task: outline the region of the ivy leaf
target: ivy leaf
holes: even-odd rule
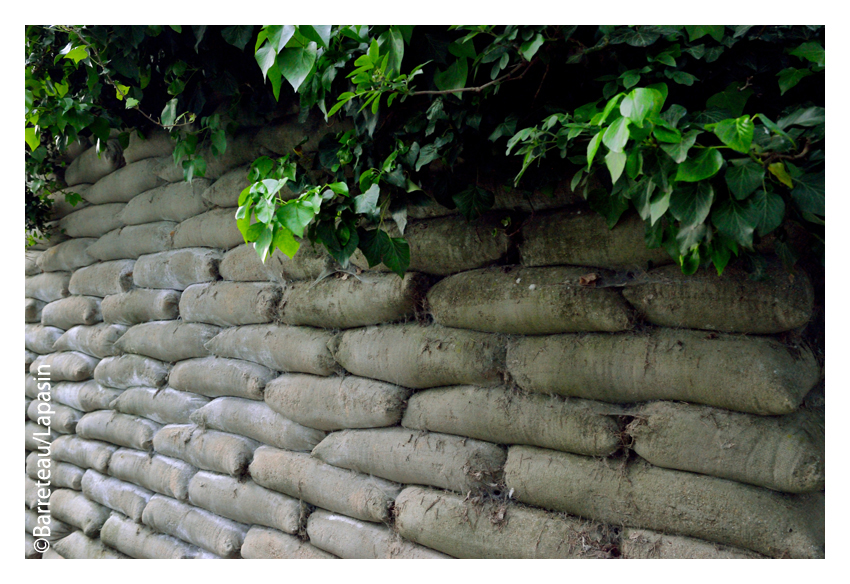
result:
[[[712,222],[720,232],[745,248],[751,248],[754,230],[758,224],[758,219],[752,208],[743,206],[730,199],[715,207],[711,214]]]
[[[689,252],[699,245],[705,238],[709,231],[708,226],[703,223],[698,223],[681,226],[676,235],[676,239],[678,246],[678,250],[680,254],[685,254]]]
[[[300,200],[296,200],[285,203],[277,212],[276,215],[277,219],[297,237],[303,237],[304,231],[307,226],[315,216],[317,211],[312,205]]]
[[[312,69],[317,57],[317,46],[315,42],[310,42],[307,47],[289,48],[283,50],[278,56],[276,63],[282,75],[290,84],[296,92]]]
[[[271,226],[262,225],[263,229],[255,241],[254,246],[255,250],[263,263],[264,263],[268,257],[270,248],[273,240],[273,234]]]
[[[495,201],[494,194],[487,190],[479,188],[476,184],[467,188],[452,196],[452,198],[457,207],[468,220],[474,220],[492,207]]]
[[[532,59],[544,42],[543,36],[538,32],[532,39],[522,44],[520,48],[520,52],[525,60],[529,61]]]
[[[263,75],[263,79],[265,79],[269,70],[275,63],[276,57],[276,53],[273,46],[270,44],[265,44],[255,52],[255,58],[260,68]]]
[[[618,117],[605,131],[602,138],[602,142],[607,146],[610,151],[615,152],[622,152],[628,140],[629,136],[628,126],[629,120],[624,117]]]
[[[356,214],[374,215],[377,211],[377,204],[380,193],[380,189],[377,184],[373,184],[365,193],[354,197],[354,210]]]
[[[657,41],[661,35],[657,33],[649,32],[639,29],[635,30],[629,30],[617,35],[609,40],[613,44],[625,43],[635,47],[645,47],[650,45]]]
[[[615,227],[623,213],[628,209],[629,205],[628,201],[618,193],[616,194],[611,194],[602,189],[593,189],[588,195],[588,205],[595,211],[603,216],[609,229],[613,229]]]
[[[785,68],[777,74],[778,82],[780,89],[780,94],[782,95],[795,86],[804,78],[812,74],[811,70],[807,69]]]
[[[253,25],[233,25],[224,27],[221,31],[222,36],[227,43],[237,47],[240,51],[244,49],[253,34]]]
[[[811,127],[816,126],[825,122],[825,110],[821,107],[813,107],[809,108],[796,110],[787,116],[778,120],[777,125],[780,129],[784,129],[792,125],[797,125],[805,127]]]
[[[706,102],[706,108],[724,109],[729,111],[731,115],[737,117],[742,115],[745,106],[748,99],[754,92],[751,88],[742,89],[743,85],[739,81],[729,85],[725,90],[710,97]]]
[[[623,152],[610,151],[606,154],[605,159],[606,165],[611,175],[612,183],[616,183],[623,171],[628,156]]]
[[[410,260],[410,251],[408,243],[402,238],[390,238],[381,228],[369,231],[363,230],[359,236],[359,245],[371,268],[383,262],[390,269],[401,277],[409,266]]]
[[[802,44],[795,49],[789,52],[789,54],[812,62],[821,67],[825,67],[825,51],[822,45],[818,42],[811,41]]]
[[[774,193],[760,190],[750,200],[750,205],[754,213],[757,220],[756,228],[760,236],[764,236],[768,234],[778,227],[782,222],[785,211],[785,205],[782,197]]]
[[[697,136],[702,132],[698,130],[691,130],[685,134],[680,142],[676,144],[663,143],[659,144],[660,148],[674,160],[678,164],[680,164],[686,160],[689,150],[694,146]]]
[[[669,207],[672,194],[671,189],[665,189],[657,192],[650,200],[649,204],[650,220],[653,226],[667,211]]]
[[[643,127],[643,120],[652,112],[658,113],[662,106],[664,100],[662,94],[657,90],[645,88],[636,88],[626,95],[620,105],[620,114],[639,127]]]
[[[823,171],[818,173],[806,174],[797,179],[796,184],[791,194],[795,203],[800,210],[806,212],[816,215],[825,216],[825,174]]]
[[[273,248],[280,249],[281,252],[291,259],[297,252],[300,248],[300,243],[295,238],[290,230],[281,226],[276,230],[272,244]]]
[[[269,43],[275,54],[279,54],[294,35],[296,31],[295,25],[268,25],[265,29]]]
[[[466,83],[468,70],[466,57],[459,58],[443,72],[437,71],[434,75],[434,82],[437,88],[442,91],[460,89],[464,87]]]
[[[590,168],[596,153],[602,140],[603,135],[603,131],[599,131],[591,140],[588,145],[587,150],[587,170],[589,171]]]
[[[324,48],[329,48],[331,25],[300,25],[298,31],[306,38],[315,42]]]
[[[751,159],[731,160],[732,165],[728,166],[724,177],[729,189],[738,200],[742,200],[746,198],[759,187],[762,186],[765,175],[765,170],[763,166],[754,162]]]
[[[692,42],[707,35],[712,37],[716,41],[720,42],[724,35],[724,26],[720,25],[696,25],[694,26],[685,26],[685,29],[689,36],[689,42]]]
[[[161,121],[163,125],[168,129],[174,125],[176,117],[177,98],[174,98],[167,102],[167,103],[161,114]]]
[[[88,58],[88,53],[86,48],[81,45],[71,50],[66,54],[64,56],[65,59],[72,59],[76,66],[81,60]]]
[[[722,142],[734,150],[743,153],[748,153],[753,140],[754,130],[754,125],[749,116],[743,116],[736,119],[727,119],[718,123],[714,129],[714,132]]]
[[[710,211],[714,198],[714,192],[710,182],[703,181],[692,185],[685,185],[675,188],[670,199],[670,213],[684,226],[691,226],[704,223]]]
[[[35,151],[39,147],[40,143],[40,136],[36,131],[35,127],[27,127],[25,130],[25,140],[31,151]]]
[[[715,175],[721,169],[723,162],[722,154],[714,148],[704,148],[695,157],[686,159],[679,165],[676,176],[676,181],[689,182],[695,182],[709,178]]]
[[[773,163],[768,166],[768,171],[772,174],[783,184],[789,188],[793,188],[793,182],[791,177],[788,173],[783,162],[782,161]]]

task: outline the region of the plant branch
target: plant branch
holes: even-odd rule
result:
[[[519,63],[508,73],[483,85],[475,87],[466,87],[457,89],[443,90],[432,90],[418,91],[408,94],[409,97],[421,95],[442,95],[456,93],[470,92],[479,93],[488,87],[504,82],[522,79],[523,77],[533,64],[537,62],[537,58],[531,61]],[[516,76],[514,75],[521,69],[523,69],[522,73]]]

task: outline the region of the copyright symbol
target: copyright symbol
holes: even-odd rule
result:
[[[39,538],[34,541],[33,546],[36,552],[42,553],[48,550],[50,546],[50,544],[47,540],[43,538]]]

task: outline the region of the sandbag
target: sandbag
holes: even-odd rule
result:
[[[124,164],[121,147],[118,140],[113,139],[106,142],[101,152],[97,152],[97,146],[89,148],[71,162],[65,171],[64,178],[66,184],[72,186],[82,183],[95,183],[103,177],[115,171]]]
[[[202,191],[212,182],[208,180],[195,178],[191,183],[185,182],[166,184],[141,193],[130,200],[119,217],[125,225],[135,225],[158,221],[172,221],[179,222],[209,210],[209,205],[201,196]]]
[[[49,496],[50,495],[45,487],[42,494],[47,494],[48,496],[40,499],[38,494],[39,488],[35,480],[31,479],[29,476],[25,476],[25,507],[31,509],[36,509],[40,506],[45,509],[49,509]]]
[[[68,535],[74,531],[74,527],[55,518],[51,518],[49,513],[39,513],[33,510],[25,509],[25,529],[28,535],[39,538],[43,538],[51,544]]]
[[[148,135],[143,137],[139,135],[138,131],[129,132],[129,145],[122,153],[127,164],[131,164],[140,160],[168,156],[172,153],[176,142],[171,139],[169,132],[157,129]]]
[[[141,416],[162,424],[185,424],[190,422],[190,415],[195,411],[210,401],[208,398],[188,392],[178,391],[168,387],[158,389],[145,387],[133,387],[125,391],[110,404],[111,408],[122,413]]]
[[[248,179],[248,175],[250,168],[250,164],[236,168],[225,173],[212,183],[207,182],[206,188],[202,193],[203,199],[208,202],[210,206],[221,207],[225,208],[238,206],[238,200],[241,193],[244,188],[249,187],[251,183]]]
[[[172,536],[160,533],[119,513],[113,513],[104,524],[101,531],[101,541],[133,558],[140,559],[212,559],[218,556],[193,545],[184,542]]]
[[[570,180],[579,167],[559,167],[558,173],[562,178],[548,188],[535,188],[529,191],[521,188],[515,188],[511,185],[501,181],[499,175],[481,176],[480,186],[492,191],[494,199],[492,209],[509,209],[535,213],[543,210],[557,208],[584,203],[584,197],[578,192],[573,191],[570,184]],[[588,191],[602,186],[601,182],[597,180],[595,175],[591,175],[588,179]]]
[[[403,279],[394,274],[377,274],[364,274],[358,277],[326,278],[317,283],[307,282],[297,283],[286,288],[280,306],[280,321],[286,324],[342,329],[398,321],[414,315],[417,304],[424,293],[425,281],[419,274],[408,273]]]
[[[226,280],[239,281],[274,281],[280,283],[301,280],[315,280],[327,270],[333,261],[322,246],[302,239],[294,238],[301,245],[292,259],[275,249],[264,265],[252,245],[239,245],[225,254],[220,265],[221,277]]]
[[[175,230],[173,241],[173,248],[200,247],[209,247],[228,250],[245,242],[237,226],[235,217],[236,207],[231,208],[214,209],[187,219],[179,223]]]
[[[216,154],[212,153],[211,144],[207,141],[199,144],[196,153],[198,157],[207,161],[206,171],[204,176],[210,179],[216,179],[233,168],[253,161],[262,156],[271,154],[268,150],[259,145],[255,138],[256,134],[256,128],[242,129],[239,133],[227,137],[227,146],[224,152]],[[184,172],[182,165],[176,165],[170,157],[162,160],[161,166],[157,170],[157,174],[170,182],[176,182],[183,180]]]
[[[49,326],[38,324],[27,324],[25,327],[25,348],[38,354],[46,354],[54,351],[53,345],[64,333],[63,329],[53,326]]]
[[[425,327],[415,324],[369,327],[342,332],[335,337],[330,348],[335,360],[352,374],[381,380],[411,388],[423,388],[459,384],[489,386],[502,384],[505,367],[505,345],[496,335],[435,326]]]
[[[522,232],[523,242],[520,246],[521,263],[526,266],[572,265],[605,268],[617,270],[634,269],[646,269],[649,264],[659,265],[672,263],[672,259],[663,248],[648,249],[644,239],[645,225],[638,215],[629,215],[621,219],[613,230],[608,228],[605,218],[594,212],[569,210],[537,215],[523,225]]]
[[[258,400],[262,400],[265,384],[275,377],[275,372],[255,363],[244,361],[214,357],[183,360],[174,365],[169,378],[170,385],[176,389],[212,397],[230,396]]]
[[[332,559],[336,557],[305,542],[295,536],[289,535],[273,529],[252,526],[246,534],[241,550],[241,557],[245,559]]]
[[[811,319],[814,301],[814,291],[809,277],[799,268],[792,274],[787,273],[777,259],[768,263],[765,280],[753,281],[739,265],[727,268],[721,277],[711,270],[701,270],[692,275],[683,275],[679,266],[666,266],[653,270],[646,275],[647,283],[624,288],[623,296],[636,307],[645,319],[656,325],[744,333],[767,334],[778,333],[803,326]]]
[[[154,530],[170,535],[207,550],[223,558],[238,557],[248,526],[240,524],[170,498],[154,494],[143,513],[143,522]]]
[[[177,224],[172,221],[161,221],[150,223],[121,227],[105,234],[87,249],[91,256],[104,261],[122,259],[136,259],[143,255],[166,251],[172,248],[171,239]]]
[[[49,425],[53,431],[63,434],[74,434],[77,423],[84,414],[83,412],[61,404],[46,402],[39,400],[33,400],[27,408],[27,414],[29,419],[44,426]]]
[[[629,403],[660,399],[692,402],[761,415],[775,415],[793,412],[819,378],[819,369],[814,356],[808,348],[792,349],[772,339],[668,329],[654,329],[642,334],[618,334],[557,335],[521,338],[509,344],[507,361],[510,373],[520,387],[529,391],[579,397],[617,403]]]
[[[281,449],[297,451],[310,451],[325,437],[326,432],[303,426],[280,415],[263,402],[233,397],[220,397],[192,413],[190,420],[197,425],[247,437]]]
[[[404,540],[387,527],[354,519],[341,515],[318,509],[309,515],[307,526],[307,533],[312,544],[317,547],[344,559],[450,559],[452,557],[430,549]]]
[[[70,294],[103,297],[110,295],[126,292],[133,288],[133,272],[134,260],[118,260],[95,264],[75,271],[70,280],[69,288]]]
[[[68,352],[54,353],[39,356],[30,367],[30,373],[35,376],[44,374],[49,375],[52,382],[59,381],[80,381],[92,378],[95,368],[99,362],[97,358],[78,352]]]
[[[27,249],[25,253],[25,272],[26,276],[36,275],[44,272],[38,263],[40,256],[45,252]]]
[[[667,402],[656,402],[642,406],[634,412],[635,418],[625,429],[633,439],[632,449],[655,466],[705,474],[791,493],[822,491],[825,487],[824,409],[810,410],[805,409],[780,417],[755,416],[704,406]]]
[[[141,521],[142,513],[149,500],[153,496],[153,492],[124,481],[104,475],[92,469],[87,469],[82,481],[82,491],[89,499],[113,510],[118,511],[136,521]]]
[[[53,550],[65,559],[127,559],[127,556],[120,552],[110,548],[99,539],[93,539],[88,537],[78,530],[54,544]]]
[[[25,237],[26,248],[35,251],[43,251],[49,248],[69,239],[69,237],[63,230],[61,222],[50,222],[45,225],[45,230],[36,229],[28,230]]]
[[[93,325],[102,321],[101,306],[101,298],[93,296],[72,296],[46,304],[42,310],[42,324],[58,327],[63,330],[67,330],[79,325]]]
[[[250,325],[236,327],[223,330],[205,345],[211,353],[220,357],[240,359],[257,363],[276,371],[310,373],[315,375],[328,376],[340,369],[327,347],[333,336],[330,332],[307,327],[272,325]]]
[[[199,322],[222,326],[268,323],[274,319],[282,292],[278,285],[269,283],[214,282],[205,284],[197,284],[189,286],[183,292],[180,303],[180,314],[185,322]]]
[[[134,289],[128,292],[108,296],[104,298],[101,305],[104,321],[117,324],[132,325],[155,320],[174,320],[180,315],[179,307],[181,292],[173,290]]]
[[[94,238],[79,238],[69,240],[52,247],[41,253],[37,261],[38,265],[44,272],[63,271],[71,272],[81,267],[85,267],[94,263],[98,260],[87,253],[88,247],[98,240]]]
[[[114,477],[137,485],[146,489],[180,500],[188,500],[188,487],[190,479],[199,470],[184,461],[156,454],[122,448],[115,450],[109,464],[109,475]]]
[[[39,453],[33,452],[27,456],[26,463],[26,472],[28,477],[34,480],[42,479],[46,480],[45,474],[49,471],[49,479],[53,487],[58,488],[66,488],[80,491],[82,487],[82,479],[86,470],[70,463],[54,461],[48,456],[39,456]],[[38,476],[40,471],[43,476]]]
[[[261,127],[256,135],[256,141],[270,151],[282,156],[290,153],[294,150],[309,152],[314,152],[318,150],[320,141],[329,133],[338,133],[353,129],[351,122],[335,120],[329,123],[319,112],[313,111],[305,118],[299,113],[294,113],[275,122],[274,124],[266,124]]]
[[[40,323],[43,308],[46,304],[45,302],[32,298],[25,298],[25,323]]]
[[[32,298],[48,303],[69,296],[69,283],[71,279],[71,274],[66,272],[51,272],[25,277],[25,297]]]
[[[56,220],[63,218],[72,212],[88,206],[88,203],[83,196],[92,185],[88,184],[80,184],[72,187],[51,193],[48,197],[52,203],[50,218]],[[76,194],[83,198],[74,205],[66,201],[66,194]]]
[[[129,164],[100,179],[91,186],[83,196],[91,204],[117,203],[127,203],[142,193],[158,186],[164,182],[153,172],[159,161],[155,160],[144,160],[136,163]]]
[[[42,553],[36,550],[36,546],[41,546],[41,544],[36,544],[36,539],[29,533],[25,531],[25,559],[39,559],[42,557]]]
[[[32,364],[38,356],[34,353],[28,350],[25,350],[25,372],[29,372]]]
[[[111,456],[117,450],[117,446],[96,440],[88,440],[78,435],[64,435],[55,439],[51,445],[53,452],[54,459],[63,462],[67,462],[83,469],[92,468],[102,473],[106,472],[109,466]]]
[[[386,522],[390,519],[390,508],[395,498],[401,490],[402,486],[379,478],[357,473],[327,464],[307,454],[281,450],[268,446],[260,446],[255,452],[249,471],[255,483],[323,508],[365,521]]]
[[[429,290],[427,297],[429,306],[436,322],[445,326],[490,332],[530,335],[572,332],[615,332],[629,329],[631,325],[631,308],[613,288],[593,288],[581,285],[581,278],[589,273],[587,269],[568,267],[536,268],[504,268],[484,269],[460,273],[444,279]]]
[[[220,331],[219,327],[210,325],[169,320],[170,321],[155,321],[142,323],[129,328],[116,344],[116,349],[122,352],[143,355],[166,362],[174,362],[192,358],[208,356],[209,352],[203,345]]]
[[[82,208],[71,213],[59,220],[58,225],[67,236],[78,238],[84,237],[99,238],[123,225],[119,217],[120,213],[126,205],[125,203],[110,203],[101,205],[92,205]]]
[[[271,408],[285,417],[312,428],[329,431],[347,428],[364,428],[390,426],[398,424],[411,391],[392,384],[354,376],[338,377],[324,377],[302,374],[285,374],[267,383],[264,398]]]
[[[550,396],[518,393],[504,388],[479,388],[472,385],[431,389],[415,393],[410,399],[402,421],[404,428],[445,433],[503,444],[527,444],[592,456],[610,456],[620,447],[620,428],[615,416],[621,413],[620,408],[574,398],[562,399]]]
[[[42,554],[41,559],[66,559],[52,548],[50,548]]]
[[[639,460],[628,464],[610,463],[597,459],[525,446],[510,447],[505,470],[505,482],[519,501],[600,521],[688,536],[752,550],[772,557],[815,558],[824,556],[824,494],[789,495],[723,479],[654,467]]]
[[[144,288],[162,288],[178,290],[183,290],[193,284],[214,281],[218,279],[218,266],[223,254],[219,251],[207,248],[187,248],[141,256],[137,261],[134,272],[134,282],[136,286]]]
[[[329,434],[312,452],[313,456],[329,464],[405,484],[417,484],[430,485],[463,493],[483,488],[486,483],[498,483],[506,454],[504,450],[497,445],[469,438],[435,433],[426,433],[400,428],[345,430]]]
[[[191,504],[226,518],[245,524],[271,527],[294,535],[299,530],[302,514],[306,513],[306,508],[300,501],[260,486],[249,479],[243,482],[231,477],[199,470],[191,480],[189,486],[189,500]]]
[[[30,421],[25,421],[25,450],[36,452],[34,451],[48,452],[51,446],[51,442],[56,440],[59,434],[49,427]],[[34,400],[27,409],[31,407],[32,403],[39,403],[40,400]]]
[[[744,549],[726,546],[694,538],[683,536],[669,535],[645,529],[626,528],[622,530],[620,547],[621,557],[625,559],[762,559],[766,556]]]
[[[119,413],[112,411],[105,410],[87,413],[77,424],[77,434],[82,438],[102,441],[139,450],[150,451],[153,443],[153,437],[162,426],[152,421],[142,418]]]
[[[459,558],[475,559],[592,558],[611,558],[614,547],[610,529],[573,517],[501,501],[478,504],[465,500],[463,496],[433,489],[412,486],[406,488],[396,499],[396,529],[401,536],[409,540]]]
[[[54,351],[79,351],[100,358],[118,355],[116,343],[129,328],[124,325],[105,323],[101,323],[91,326],[75,326],[69,329],[57,339],[54,345]]]
[[[128,354],[117,357],[108,357],[100,361],[94,372],[94,378],[100,385],[118,389],[124,389],[132,387],[149,387],[158,388],[164,386],[168,377],[170,367],[163,362],[137,355]]]
[[[94,537],[98,534],[103,524],[108,518],[110,513],[109,509],[91,500],[81,493],[67,489],[54,489],[50,497],[50,503],[51,515],[57,519],[78,528],[87,536]]]
[[[198,468],[239,477],[244,475],[252,459],[254,451],[260,444],[255,441],[241,436],[210,430],[205,430],[193,425],[169,425],[162,428],[155,436],[153,442],[154,449],[159,453],[185,461]]]
[[[78,410],[86,412],[109,409],[109,405],[123,390],[100,386],[102,385],[93,380],[81,382],[61,382],[54,385],[52,391],[52,396],[55,401],[62,403]]]

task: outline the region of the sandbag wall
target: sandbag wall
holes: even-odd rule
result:
[[[305,243],[292,261],[277,252],[265,266],[242,240],[233,219],[238,195],[247,183],[245,163],[260,154],[284,154],[289,141],[259,134],[241,143],[204,178],[185,184],[171,162],[168,139],[134,140],[124,153],[113,143],[105,156],[86,151],[68,168],[66,180],[85,199],[81,207],[57,206],[57,219],[65,233],[26,255],[26,557],[42,556],[33,550],[32,530],[51,516],[48,558],[815,558],[824,556],[824,405],[821,364],[797,334],[812,317],[813,284],[801,269],[790,275],[774,262],[767,281],[754,282],[738,269],[685,277],[663,252],[645,249],[642,221],[628,218],[610,232],[600,217],[575,206],[568,192],[533,204],[501,191],[493,215],[472,223],[438,206],[412,209],[404,235],[411,245],[411,268],[403,279],[355,257],[356,270],[338,271],[324,252]]]

